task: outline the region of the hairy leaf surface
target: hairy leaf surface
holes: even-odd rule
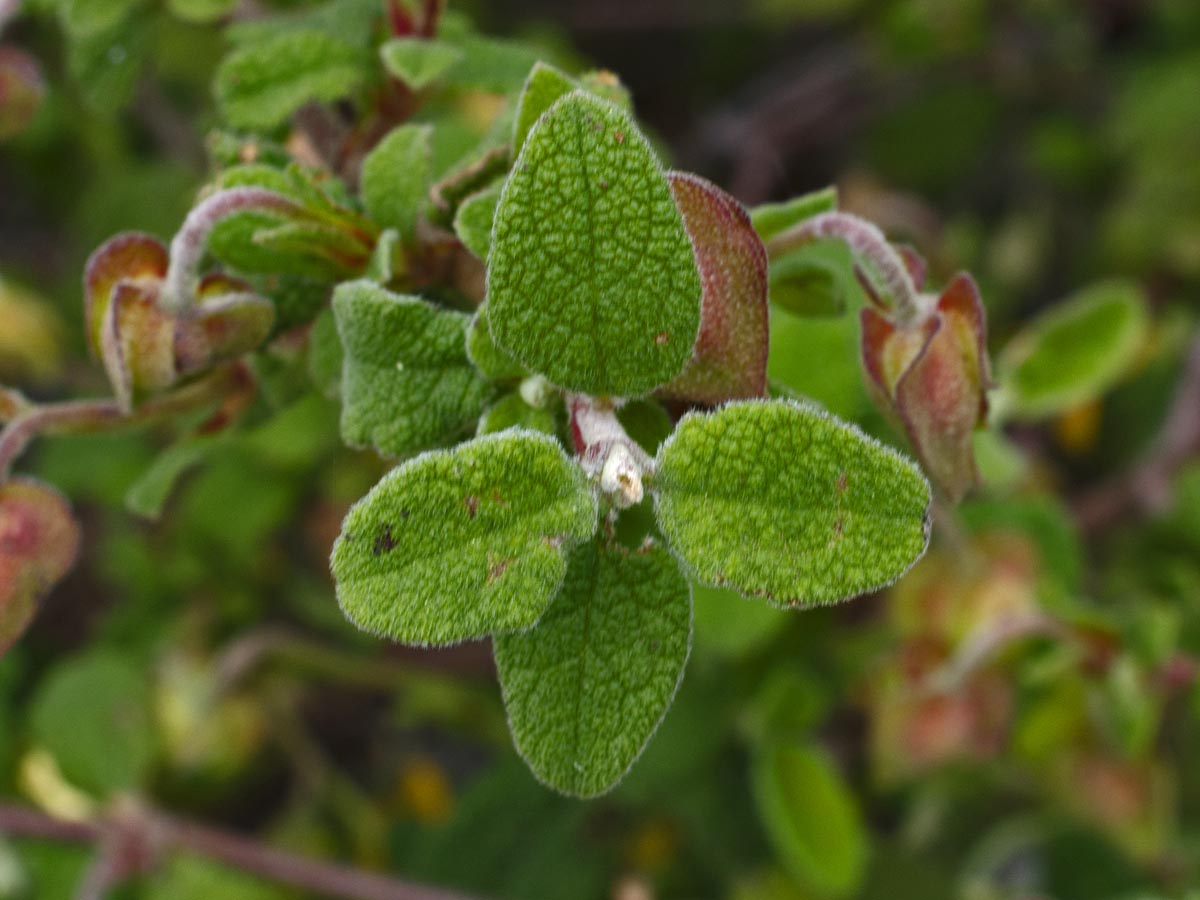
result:
[[[349,512],[333,550],[332,565],[339,603],[349,619],[365,630],[408,644],[443,645],[533,626],[558,591],[566,570],[566,556],[571,547],[595,533],[598,503],[582,471],[551,437],[527,431],[510,431],[477,439],[448,451],[430,451],[394,469]]]
[[[578,90],[558,100],[535,124],[501,196],[493,230],[488,277],[490,323],[494,340],[528,367],[563,387],[593,394],[632,396],[646,393],[677,375],[691,356],[699,325],[701,286],[690,243],[667,182],[653,152],[628,115],[610,103]]]
[[[665,549],[649,544],[636,551],[591,543],[573,552],[564,587],[536,628],[526,633],[499,636],[494,643],[497,665],[515,744],[540,780],[563,793],[586,797],[604,793],[616,785],[636,760],[667,711],[681,679],[689,651],[692,613],[690,587],[674,558]]]
[[[685,415],[671,439],[660,448],[654,482],[659,522],[672,547],[701,581],[762,597],[776,604],[797,606],[835,602],[888,585],[904,573],[923,554],[928,538],[929,486],[917,467],[899,454],[815,408],[789,401],[732,403],[712,413]]]

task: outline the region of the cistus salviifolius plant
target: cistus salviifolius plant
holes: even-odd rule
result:
[[[75,558],[81,534],[64,497],[12,467],[35,436],[177,422],[182,435],[129,495],[135,512],[156,517],[181,474],[250,426],[271,420],[274,394],[297,393],[291,376],[339,404],[341,441],[396,464],[347,514],[329,558],[339,606],[359,629],[400,644],[436,648],[490,637],[514,744],[539,780],[562,793],[588,797],[607,792],[629,771],[672,703],[691,651],[693,586],[727,587],[757,603],[798,610],[872,593],[900,579],[927,549],[933,508],[957,504],[977,483],[977,433],[991,424],[1055,416],[1112,383],[1141,345],[1146,325],[1141,299],[1117,282],[1092,289],[1013,337],[991,371],[983,298],[967,273],[929,290],[924,260],[863,219],[840,210],[833,189],[749,210],[706,178],[666,168],[617,76],[605,71],[566,73],[523,44],[487,39],[442,5],[339,1],[282,17],[234,22],[214,90],[222,125],[208,142],[214,172],[170,242],[127,231],[96,248],[82,274],[84,336],[112,386],[112,399],[38,403],[6,388],[0,405],[0,649],[14,644]],[[845,284],[861,286],[858,354],[867,390],[915,461],[767,377],[771,308],[802,316],[846,314]],[[20,131],[38,102],[41,75],[27,58],[4,46],[0,130]],[[124,19],[125,5],[64,3],[60,18],[78,49]],[[472,90],[497,99],[477,129],[478,111],[458,102]]]

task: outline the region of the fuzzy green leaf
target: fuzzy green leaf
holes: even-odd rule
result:
[[[431,125],[409,125],[396,127],[373,148],[363,161],[361,181],[361,199],[368,214],[378,225],[397,229],[405,242],[412,242],[418,216],[427,198],[432,172]]]
[[[619,782],[643,750],[674,698],[690,650],[691,591],[674,557],[654,544],[632,552],[620,547],[589,544],[573,552],[563,588],[536,628],[526,633],[500,636],[495,641],[496,662],[515,744],[539,780],[564,793],[588,798],[608,791]]]
[[[865,873],[867,858],[867,835],[853,793],[824,753],[803,746],[777,745],[760,753],[754,761],[751,774],[754,795],[761,819],[781,861],[793,877],[823,897],[843,897],[855,894]]]
[[[236,50],[223,61],[216,75],[215,88],[217,101],[227,121],[234,127],[250,129],[271,129],[285,122],[296,109],[311,101],[333,101],[354,92],[365,81],[368,69],[359,50],[321,31],[286,31],[269,40]]]
[[[496,212],[488,274],[489,315],[493,338],[525,365],[561,386],[586,393],[628,396],[643,394],[675,377],[691,357],[700,322],[700,279],[687,234],[657,158],[628,115],[610,103],[578,90],[556,101],[532,129],[503,192]]]
[[[339,603],[347,617],[361,628],[408,644],[442,645],[532,626],[541,616],[562,583],[571,546],[593,535],[597,524],[597,500],[582,471],[551,437],[526,431],[509,431],[477,439],[448,451],[434,451],[420,455],[392,471],[349,512],[333,550],[332,565]]]
[[[750,211],[751,222],[761,238],[765,241],[777,234],[804,220],[819,214],[837,209],[838,203],[838,196],[836,187],[831,187],[806,194],[781,203],[772,203],[760,205]]]
[[[499,432],[512,427],[521,427],[551,435],[558,433],[558,418],[553,407],[541,408],[529,405],[518,391],[503,398],[485,411],[479,420],[477,433],[481,435]]]
[[[658,453],[658,470],[653,482],[660,525],[672,546],[701,581],[761,597],[780,605],[799,606],[834,602],[883,587],[900,577],[923,553],[928,539],[929,485],[913,463],[846,424],[812,407],[789,401],[732,403],[710,414],[688,414]]]
[[[372,446],[385,455],[400,456],[434,446],[471,430],[490,396],[490,386],[481,379],[465,354],[466,315],[436,307],[419,298],[396,295],[367,280],[341,284],[334,293],[333,306],[339,336],[345,352],[341,384],[343,402],[341,429],[344,441],[354,447]]]
[[[527,373],[523,366],[504,351],[495,345],[488,322],[488,305],[485,301],[477,310],[468,328],[466,347],[468,358],[487,379],[494,381],[511,381],[524,377]]]
[[[465,198],[458,207],[453,223],[454,232],[467,249],[481,260],[487,261],[491,243],[491,236],[495,214],[503,184],[498,182]]]
[[[521,151],[529,132],[537,120],[561,97],[576,89],[578,85],[574,80],[560,70],[539,60],[532,69],[519,99],[515,119],[513,143],[513,151],[515,155]]]
[[[1005,347],[997,366],[1002,393],[997,400],[998,412],[1009,412],[1016,418],[1033,419],[1060,413],[1100,396],[1123,376],[1144,346],[1148,329],[1148,316],[1145,300],[1139,288],[1130,282],[1112,281],[1093,285],[1034,320]]]
[[[404,37],[391,39],[380,48],[381,59],[388,71],[410,88],[421,90],[445,75],[463,56],[462,50],[450,44],[434,39]]]

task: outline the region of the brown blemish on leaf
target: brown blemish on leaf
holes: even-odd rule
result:
[[[614,140],[619,144],[623,144],[625,137],[624,133],[620,130],[614,130]]]
[[[464,504],[467,510],[469,518],[474,519],[476,516],[479,504],[479,498],[474,495],[469,495],[464,498]]]
[[[839,515],[834,523],[834,533],[836,539],[840,539],[843,533],[844,523],[844,516]]]
[[[602,190],[607,190],[609,185],[607,179],[600,179],[599,185]]]
[[[659,332],[654,339],[657,346],[664,346],[668,344],[670,340],[670,334],[666,332]]]
[[[558,550],[566,541],[566,537],[563,535],[544,535],[541,540],[550,548]]]
[[[383,523],[380,531],[373,542],[372,549],[373,555],[377,557],[384,553],[389,552],[397,546],[397,542],[392,535],[390,523]]]
[[[836,482],[836,489],[839,494],[843,494],[847,490],[848,484],[848,473],[844,471],[840,473]]]
[[[511,558],[503,558],[490,565],[486,579],[486,584],[490,585],[503,576],[510,566],[513,561]]]
[[[493,503],[497,505],[507,505],[507,502],[498,489],[493,489],[491,498]]]

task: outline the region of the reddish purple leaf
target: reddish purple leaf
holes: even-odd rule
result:
[[[21,635],[35,616],[39,600],[73,567],[80,544],[80,530],[65,499],[50,487],[30,479],[13,479],[0,485],[0,656],[4,655]]]
[[[729,399],[765,396],[766,390],[766,366],[768,343],[768,263],[765,249],[742,206],[734,198],[702,178],[688,173],[668,172],[667,176],[690,238],[703,286],[701,323],[692,359],[676,379],[659,391],[665,397],[714,405]]]

